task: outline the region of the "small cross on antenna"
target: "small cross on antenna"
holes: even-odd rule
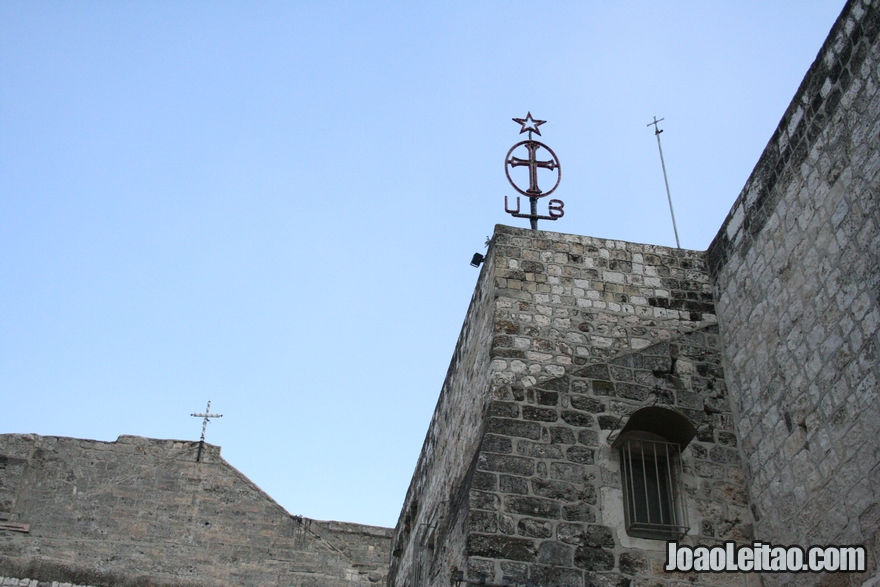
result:
[[[200,462],[200,458],[202,453],[205,439],[206,429],[210,419],[223,417],[221,414],[210,414],[210,408],[211,402],[208,401],[205,413],[191,413],[192,417],[204,417],[201,435],[197,456],[197,462]]]
[[[655,135],[657,139],[664,179],[671,215],[677,248],[681,248],[680,245],[672,203],[668,181],[662,149],[660,138],[660,134],[664,130],[659,129],[658,122],[665,120],[662,118],[658,120],[655,115],[653,121],[646,126],[655,126]]]
[[[664,120],[664,117],[658,120],[655,115],[654,118],[653,116],[654,120],[653,122],[648,124],[647,126],[655,125],[655,135],[658,135],[664,131],[660,129],[659,130],[658,123]]]

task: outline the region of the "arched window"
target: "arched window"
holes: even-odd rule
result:
[[[665,540],[682,538],[687,532],[688,528],[682,493],[681,451],[696,436],[696,428],[686,417],[671,409],[652,406],[638,410],[632,414],[612,445],[620,454],[626,530],[627,534],[634,537]]]

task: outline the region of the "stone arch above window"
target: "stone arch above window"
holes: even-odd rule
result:
[[[626,436],[633,432],[645,432],[653,434],[668,442],[676,444],[683,450],[696,436],[697,430],[693,423],[686,417],[676,410],[657,406],[649,406],[635,411],[628,419],[626,423],[612,444],[612,448],[618,448]]]

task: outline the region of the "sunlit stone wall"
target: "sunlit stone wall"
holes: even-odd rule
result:
[[[709,251],[723,344],[725,365],[754,508],[756,538],[781,544],[865,544],[875,552],[870,564],[875,567],[880,516],[880,404],[878,397],[880,334],[880,98],[880,7],[875,1],[853,1],[844,9]],[[801,573],[795,576],[766,576],[767,585],[816,585],[831,578]],[[850,584],[861,584],[865,577],[855,577]]]

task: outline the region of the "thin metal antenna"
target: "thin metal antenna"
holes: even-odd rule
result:
[[[676,247],[680,249],[680,244],[676,224],[671,197],[662,149],[660,135],[663,131],[659,129],[658,124],[659,122],[665,120],[662,118],[658,120],[655,115],[653,122],[648,124],[647,126],[655,125],[655,135],[657,139],[663,173],[668,200],[676,242]]]
[[[199,462],[202,454],[205,441],[205,435],[207,426],[210,418],[219,418],[223,416],[220,414],[214,414],[210,413],[210,408],[211,402],[208,401],[205,413],[191,413],[192,417],[204,417],[202,428],[202,431],[197,456],[197,462]]]

